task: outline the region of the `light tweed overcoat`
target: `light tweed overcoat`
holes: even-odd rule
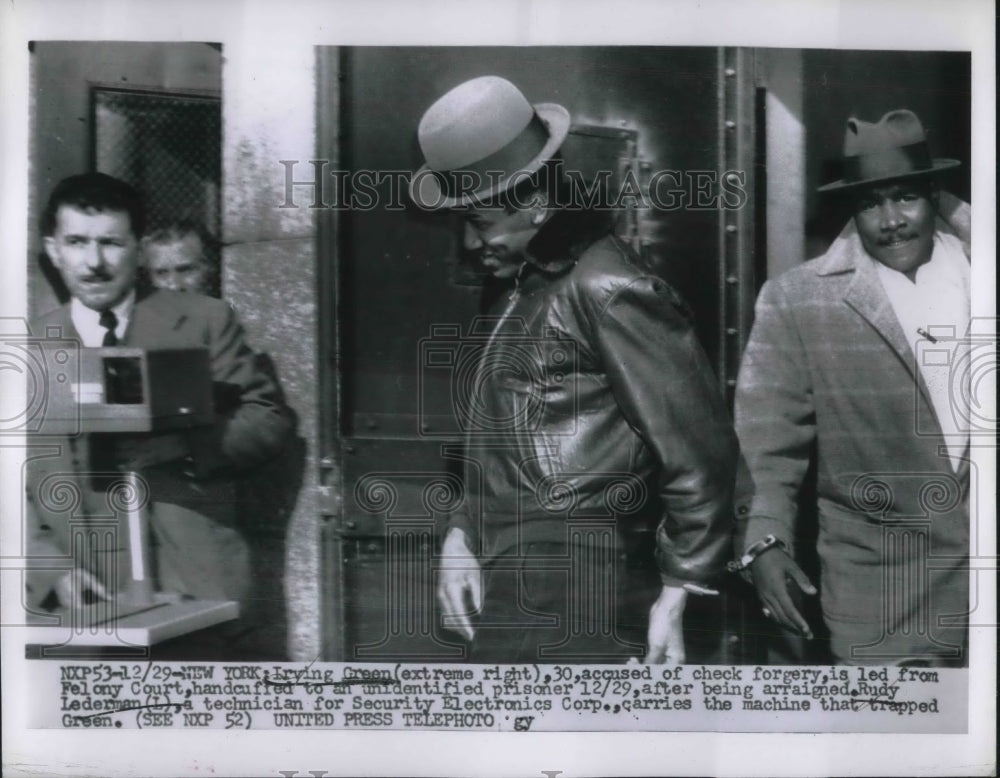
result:
[[[744,530],[737,539],[738,552],[770,532],[794,548],[801,488],[811,463],[816,466],[821,605],[836,660],[853,663],[892,664],[909,661],[964,662],[967,633],[970,468],[965,460],[956,473],[950,464],[935,411],[915,361],[917,333],[904,333],[851,221],[822,257],[805,263],[765,284],[757,300],[755,321],[741,367],[735,405],[736,426],[747,468],[737,489],[737,516]],[[948,208],[948,221],[938,217],[936,227],[942,240],[952,241],[969,255],[968,205]]]

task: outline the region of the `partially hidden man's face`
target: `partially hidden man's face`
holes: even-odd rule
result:
[[[175,291],[208,294],[208,270],[204,257],[204,251],[201,239],[196,234],[190,233],[177,240],[163,243],[157,242],[146,242],[143,249],[147,270],[154,286]]]
[[[891,185],[871,187],[861,192],[855,205],[855,221],[863,246],[872,257],[885,266],[905,274],[911,274],[930,259],[933,249],[936,209],[931,190],[919,184],[896,183]]]
[[[44,244],[47,255],[59,271],[71,295],[89,308],[98,311],[107,310],[123,300],[135,285],[139,254],[139,242],[131,227],[130,217],[127,212],[86,210],[63,204],[57,211],[53,235],[44,237]]]
[[[473,205],[463,212],[465,222],[464,249],[474,255],[486,270],[498,278],[513,278],[527,258],[527,246],[540,228],[539,208],[521,208],[509,210],[499,205]]]

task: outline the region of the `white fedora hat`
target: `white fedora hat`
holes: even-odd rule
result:
[[[424,113],[418,128],[418,140],[426,162],[411,178],[409,190],[411,198],[420,207],[429,210],[455,207],[486,200],[524,180],[555,155],[569,131],[570,115],[563,106],[552,103],[530,104],[518,88],[507,80],[496,76],[483,76],[460,84],[440,98]]]

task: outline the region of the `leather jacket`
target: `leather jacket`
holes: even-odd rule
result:
[[[664,280],[640,269],[633,251],[611,234],[576,240],[551,219],[529,248],[533,263],[524,267],[515,288],[500,296],[489,317],[477,320],[468,340],[478,359],[471,359],[464,383],[466,396],[456,398],[466,431],[465,468],[468,510],[450,520],[481,545],[480,552],[488,561],[533,541],[582,542],[581,529],[606,527],[627,521],[657,497],[663,513],[657,531],[657,562],[665,585],[706,584],[722,572],[729,553],[733,514],[731,503],[738,443],[714,376],[679,297]]]

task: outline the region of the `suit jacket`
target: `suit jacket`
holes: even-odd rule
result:
[[[203,347],[209,350],[215,400],[216,423],[213,427],[184,435],[192,460],[138,468],[149,486],[154,571],[159,589],[204,598],[241,599],[250,583],[248,547],[239,530],[235,507],[235,476],[271,458],[281,450],[291,433],[291,420],[274,382],[259,370],[234,311],[225,302],[208,297],[157,290],[140,290],[121,345],[144,348]],[[127,552],[119,547],[118,559],[95,558],[91,541],[114,514],[107,496],[87,474],[123,466],[160,441],[141,436],[102,440],[100,435],[82,435],[37,449],[28,466],[29,517],[36,517],[28,535],[35,552],[73,556],[75,562],[99,574],[114,589],[114,575],[122,575]],[[31,331],[52,336],[55,327],[63,338],[78,338],[66,304],[33,322]],[[35,600],[42,598],[52,575],[28,582]]]
[[[745,535],[738,536],[739,551],[772,532],[794,550],[800,491],[811,463],[816,466],[819,518],[818,551],[821,567],[821,604],[836,658],[853,662],[893,663],[911,657],[953,656],[964,641],[963,616],[968,610],[969,469],[967,460],[957,473],[951,467],[933,405],[916,364],[912,345],[918,334],[904,333],[851,221],[824,256],[804,264],[765,284],[757,301],[755,323],[743,358],[736,395],[735,421],[747,468],[737,487],[737,518],[745,521]],[[939,218],[936,226],[941,237],[965,248],[967,237]]]

